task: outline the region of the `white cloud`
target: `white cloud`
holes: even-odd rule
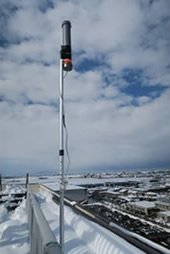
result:
[[[92,163],[103,166],[104,165],[127,166],[130,164],[141,166],[146,165],[152,161],[166,160],[168,158],[169,150],[169,139],[167,139],[169,131],[169,113],[167,109],[169,104],[167,100],[169,93],[166,93],[160,98],[148,104],[135,108],[137,107],[128,106],[124,108],[115,108],[114,101],[106,102],[104,100],[102,105],[98,105],[102,102],[97,102],[90,105],[81,105],[78,110],[78,116],[70,116],[69,122],[71,126],[70,129],[71,142],[72,146],[71,153],[75,163],[80,167],[83,165],[89,165]],[[83,108],[87,112],[82,114]]]
[[[88,64],[84,59],[91,59],[97,62],[98,68],[84,72],[73,70],[65,79],[65,92],[67,119],[69,134],[69,144],[72,164],[72,168],[77,169],[95,167],[130,167],[153,165],[169,162],[169,148],[170,144],[169,131],[169,90],[165,90],[160,96],[154,97],[152,93],[139,96],[123,93],[122,88],[132,85],[123,76],[123,71],[129,69],[141,72],[140,82],[145,86],[169,86],[170,80],[168,69],[169,64],[169,57],[168,30],[170,23],[168,19],[169,1],[154,1],[151,6],[148,1],[144,2],[133,0],[122,0],[92,1],[52,1],[54,8],[47,8],[47,1],[2,1],[3,6],[9,4],[18,6],[18,11],[10,13],[6,25],[8,29],[4,35],[11,43],[7,48],[0,47],[1,58],[2,64],[0,68],[0,114],[1,118],[0,129],[0,138],[1,142],[0,155],[4,164],[9,162],[22,167],[27,164],[32,168],[58,168],[59,128],[58,116],[59,80],[59,53],[61,41],[61,24],[64,19],[70,19],[72,23],[73,62],[78,69],[80,63]]]
[[[137,101],[139,105],[142,105],[147,103],[151,101],[153,99],[150,97],[146,96],[142,96],[138,98],[137,97]]]
[[[118,167],[132,165],[141,167],[154,161],[167,160],[169,143],[168,137],[169,133],[169,113],[167,109],[168,104],[169,93],[165,93],[162,97],[157,99],[149,104],[144,105],[138,108],[130,106],[120,108],[116,106],[114,101],[91,101],[91,103],[74,103],[70,102],[67,106],[67,122],[69,133],[69,144],[72,168],[76,169],[80,169],[88,167],[113,166]],[[12,159],[20,161],[24,160],[33,162],[32,168],[38,167],[57,168],[57,157],[59,144],[58,133],[58,116],[52,107],[34,105],[26,106],[19,105],[12,107],[5,104],[3,109],[1,104],[1,115],[2,119],[1,128],[1,156],[3,159],[7,156]]]

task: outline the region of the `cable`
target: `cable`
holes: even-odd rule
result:
[[[63,124],[65,131],[65,147],[68,160],[66,172],[66,176],[67,175],[69,170],[71,161],[70,158],[68,146],[68,132],[65,120],[65,115],[63,115]]]
[[[66,177],[70,168],[71,161],[69,153],[68,144],[68,131],[65,119],[66,118],[65,115],[65,110],[64,99],[61,95],[60,91],[59,90],[59,95],[62,101],[63,113],[63,124],[65,132],[65,148],[68,161],[67,165],[67,169],[66,169],[65,173]],[[68,70],[63,77],[64,80],[68,74]]]
[[[64,76],[63,79],[65,79],[68,74],[68,71],[67,71]]]

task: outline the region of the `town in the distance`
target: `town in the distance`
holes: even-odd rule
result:
[[[139,237],[143,237],[152,242],[160,245],[170,250],[170,169],[164,169],[162,170],[128,171],[103,173],[69,174],[65,179],[65,197],[73,203],[74,202],[91,214],[95,216],[97,222],[114,232],[120,230],[120,234],[127,234],[128,231],[132,236],[136,233]],[[38,184],[45,186],[51,190],[52,190],[59,194],[59,189],[60,175],[27,176],[27,182],[33,188]],[[7,199],[8,190],[13,186],[17,186],[25,185],[26,177],[9,177],[1,175],[1,193],[5,193],[5,185],[6,187],[6,196],[0,194],[0,203],[4,203]],[[18,205],[20,200],[18,195],[18,199],[7,201],[6,205],[9,210],[15,209]]]

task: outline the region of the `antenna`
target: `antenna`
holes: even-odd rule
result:
[[[72,70],[71,46],[71,25],[70,21],[65,20],[62,24],[62,42],[60,54],[60,148],[59,152],[60,166],[60,245],[64,253],[64,198],[65,184],[64,163],[64,126],[65,122],[64,107],[64,71],[68,72]]]
[[[63,59],[63,69],[66,71],[71,71],[72,69],[72,65],[71,42],[71,25],[70,21],[66,20],[62,23],[62,38],[61,55],[61,59]]]

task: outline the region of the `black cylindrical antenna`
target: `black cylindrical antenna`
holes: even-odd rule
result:
[[[72,69],[72,62],[71,45],[71,25],[70,21],[66,20],[62,22],[62,38],[61,55],[61,59],[63,59],[63,69],[66,71],[71,71]]]
[[[71,49],[71,25],[70,21],[66,20],[64,22],[63,20],[62,27],[63,36],[62,39],[62,45],[65,46],[70,46]]]

